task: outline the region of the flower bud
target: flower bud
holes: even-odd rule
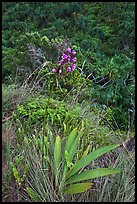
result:
[[[71,68],[69,66],[67,69],[67,72],[70,72],[71,70]]]
[[[71,48],[68,47],[66,51],[70,53],[71,52]]]
[[[75,56],[76,52],[74,50],[71,52],[73,56],[74,54]]]
[[[62,69],[60,69],[59,71],[60,75],[62,73]]]
[[[72,58],[72,62],[76,62],[78,60],[76,58]]]
[[[55,73],[56,71],[55,67],[54,69],[53,67],[52,72]]]
[[[72,70],[73,72],[76,67],[76,64],[73,64],[72,66]]]

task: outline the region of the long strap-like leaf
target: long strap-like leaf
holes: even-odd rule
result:
[[[104,176],[108,176],[108,175],[120,173],[120,169],[104,168],[97,168],[99,169],[88,170],[83,172],[79,174],[76,174],[69,178],[65,183],[66,185],[69,184],[81,181],[83,181],[91,179],[100,177]]]
[[[57,180],[58,173],[58,169],[61,161],[61,139],[59,135],[56,137],[54,151],[54,171],[56,183],[57,186],[58,181],[57,183],[58,178]]]
[[[110,145],[100,148],[96,150],[95,150],[89,154],[78,161],[70,170],[67,174],[66,177],[66,179],[70,178],[71,176],[75,174],[82,168],[90,163],[94,160],[106,153],[118,147],[120,145],[118,144],[113,144],[115,145]]]
[[[76,152],[77,147],[79,142],[79,139],[82,135],[79,131],[78,135],[75,140],[72,144],[70,150],[66,153],[68,153],[68,159],[70,163],[71,163]],[[63,178],[66,173],[68,169],[67,164],[64,166],[63,176]]]
[[[65,187],[64,194],[75,194],[84,192],[92,187],[93,184],[91,183],[77,183],[79,184],[75,184],[68,186],[66,189]]]
[[[75,140],[76,139],[77,131],[77,127],[73,129],[68,137],[68,139],[67,139],[65,148],[64,152],[67,151],[68,152],[70,150],[71,146]]]

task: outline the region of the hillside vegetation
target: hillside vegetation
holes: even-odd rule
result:
[[[135,2],[2,2],[2,115],[3,175],[2,182],[3,202],[9,201],[22,202],[27,201],[60,202],[134,202],[134,171],[135,163],[134,159],[135,111]]]

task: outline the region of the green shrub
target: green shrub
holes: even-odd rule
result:
[[[32,131],[32,127],[36,125],[37,123],[40,124],[40,128],[43,125],[44,119],[52,126],[56,129],[56,128],[62,132],[65,130],[71,130],[75,125],[80,123],[81,119],[80,114],[81,112],[80,107],[76,106],[74,108],[64,103],[57,100],[55,100],[51,98],[36,98],[32,100],[32,97],[31,100],[25,102],[24,104],[17,107],[17,111],[13,114],[15,119],[17,118],[20,122],[21,120],[21,126],[27,134],[30,128]]]

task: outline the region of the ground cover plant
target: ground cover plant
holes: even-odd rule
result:
[[[134,60],[135,56],[134,45],[135,16],[134,12],[135,2],[38,2],[2,2],[2,59],[3,63],[2,80],[2,181],[2,196],[3,202],[9,201],[22,202],[115,202],[134,202],[135,188],[135,157],[134,153],[135,143],[134,131],[135,119],[135,77]]]

